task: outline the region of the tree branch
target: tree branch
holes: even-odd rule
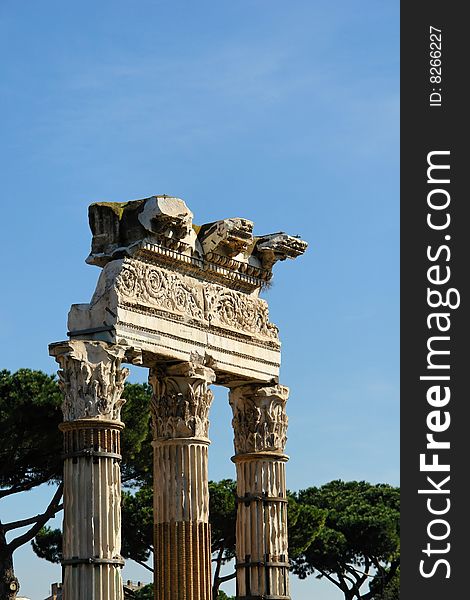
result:
[[[360,579],[363,572],[360,571],[351,565],[347,564],[347,569],[345,566],[345,570],[347,570],[354,578],[354,580],[350,580],[353,586],[357,584],[357,583]]]
[[[4,524],[3,529],[7,532],[14,529],[21,528],[34,523],[45,514],[43,513],[30,518]],[[57,506],[57,507],[54,513],[55,514],[64,508],[62,503]]]
[[[145,563],[141,561],[134,558],[131,560],[133,560],[138,564],[146,569],[151,572],[154,573],[154,569]]]
[[[373,564],[377,571],[380,575],[381,578],[384,578],[386,574],[386,569],[381,565],[379,560],[374,557],[371,557],[372,564]]]
[[[219,550],[217,554],[216,561],[216,567],[213,579],[213,594],[214,598],[217,598],[220,585],[220,578],[219,578],[224,550],[224,545],[222,545]]]
[[[234,572],[231,574],[226,576],[220,577],[219,578],[219,583],[221,584],[227,581],[234,579],[236,576],[236,572]]]
[[[16,493],[28,491],[35,487],[47,482],[51,480],[51,476],[47,476],[33,481],[25,482],[27,483],[13,485],[12,487],[5,490],[0,490],[0,499]]]
[[[364,566],[365,568],[365,572],[362,573],[362,577],[360,581],[361,581],[360,586],[366,581],[368,577],[371,577],[369,573],[370,572],[371,564],[371,560],[367,557],[366,557]]]
[[[324,571],[320,569],[316,568],[319,573],[323,576],[325,577],[331,582],[341,589],[345,594],[350,591],[348,587],[347,589],[347,585],[338,581],[332,577],[327,573]]]
[[[348,585],[344,582],[347,581],[353,586],[355,585],[355,581],[352,578],[347,575],[343,573],[344,574],[339,575],[340,578],[345,584],[346,587]]]
[[[386,574],[382,576],[382,583],[384,589],[395,575],[398,569],[400,563],[398,559],[397,561],[392,561],[392,562],[388,571],[383,570]],[[361,600],[374,600],[375,593],[372,590],[362,596]]]
[[[24,534],[11,541],[8,545],[8,549],[12,552],[22,545],[34,538],[39,531],[48,520],[58,512],[58,508],[63,490],[63,483],[61,483],[57,489],[46,511],[37,517],[35,524]]]
[[[369,575],[370,561],[368,557],[365,557],[364,567],[367,571],[360,571],[357,569],[351,568],[351,571],[356,580],[352,587],[351,591],[359,600],[363,600],[360,589],[368,577],[373,577]]]
[[[367,577],[372,578],[376,577],[375,576],[365,572],[361,571],[360,570],[351,568],[350,572],[359,573],[357,574],[364,575],[367,579]],[[356,580],[357,582],[360,578],[360,577],[356,575]]]

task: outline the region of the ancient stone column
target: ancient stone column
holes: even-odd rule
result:
[[[150,371],[149,381],[153,388],[152,411],[154,434],[154,492],[155,600],[211,600],[211,549],[209,517],[208,474],[208,430],[209,424],[208,415],[213,396],[208,386],[216,379],[213,369],[191,362],[183,362],[163,369],[154,369]]]
[[[233,413],[235,455],[232,459],[236,464],[237,482],[236,568],[237,572],[237,598],[254,598],[290,599],[288,575],[287,500],[286,494],[285,465],[288,458],[284,453],[287,425],[285,406],[288,396],[288,388],[280,385],[254,385],[250,384],[231,389],[229,398]]]
[[[108,345],[102,342],[70,341],[50,345],[50,352],[60,365],[59,384],[64,395],[63,407],[64,421],[60,427],[64,437],[64,510],[63,533],[63,600],[123,600],[121,569],[124,562],[121,556],[121,523],[120,432],[124,426],[120,419],[120,409],[125,400],[120,398],[129,369],[121,369],[121,362],[124,352],[122,348]]]

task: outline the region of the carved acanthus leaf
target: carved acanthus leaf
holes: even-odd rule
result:
[[[108,345],[102,342],[93,341],[70,341],[50,345],[50,352],[56,359],[60,366],[58,373],[59,379],[59,385],[64,395],[62,408],[64,416],[64,421],[70,421],[87,418],[100,418],[112,420],[120,420],[120,410],[125,401],[121,397],[124,387],[124,383],[129,373],[128,368],[121,368],[121,362],[124,355],[124,348]]]
[[[275,452],[283,452],[286,444],[288,419],[285,409],[289,391],[287,387],[279,385],[270,386],[250,385],[245,385],[231,389],[229,397],[233,413],[234,442],[236,454],[264,451]]]
[[[185,362],[164,369],[151,369],[149,376],[149,382],[153,389],[152,403],[152,419],[155,439],[192,438],[207,438],[209,426],[209,410],[214,396],[208,385],[216,380],[214,370],[194,362]]]

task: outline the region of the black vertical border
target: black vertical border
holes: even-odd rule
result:
[[[470,194],[468,190],[470,175],[470,154],[467,140],[470,136],[469,102],[466,97],[470,75],[470,25],[464,16],[465,2],[422,1],[401,3],[401,257],[401,540],[401,600],[449,600],[467,596],[468,554],[467,541],[470,537],[469,485],[470,481],[470,395],[466,385],[466,374],[470,372],[468,293],[470,252],[467,240],[470,236]],[[419,455],[426,451],[427,415],[433,408],[427,403],[426,392],[431,382],[420,381],[420,375],[427,375],[427,340],[437,332],[428,329],[426,319],[433,310],[427,306],[427,270],[432,264],[425,255],[428,244],[435,249],[447,243],[451,251],[450,261],[440,260],[442,266],[448,265],[452,273],[448,286],[459,289],[461,301],[459,309],[436,309],[450,313],[451,327],[448,333],[450,354],[441,362],[450,362],[450,379],[451,399],[445,410],[450,411],[450,429],[434,437],[451,442],[450,450],[439,451],[439,461],[450,463],[450,473],[422,473],[419,467]],[[427,181],[427,153],[436,150],[450,150],[450,185],[444,186],[451,194],[450,212],[451,223],[447,231],[433,231],[427,225],[427,195],[431,188]],[[442,30],[442,82],[438,85],[430,83],[430,25]],[[429,539],[427,527],[434,518],[445,518],[451,527],[449,537],[441,541]],[[428,474],[438,483],[450,474],[449,494],[420,495],[417,490],[433,488],[425,479]],[[430,496],[435,508],[444,507],[447,496],[452,504],[448,513],[440,517],[429,513],[426,503]],[[431,572],[440,557],[450,563],[450,578],[445,564],[436,565],[434,576],[425,579],[420,573],[420,560],[426,560],[424,571]],[[442,88],[442,107],[429,106],[431,87]],[[450,543],[450,551],[427,556],[423,551],[429,541],[432,548],[442,550]],[[445,526],[435,525],[432,531],[438,535],[445,532]],[[452,240],[443,239],[447,233]]]

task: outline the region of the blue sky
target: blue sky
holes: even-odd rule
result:
[[[280,382],[291,387],[288,485],[295,490],[339,478],[398,484],[398,420],[399,217],[398,175],[399,61],[398,2],[240,0],[236,2],[85,0],[79,3],[45,0],[41,2],[5,0],[0,5],[0,43],[3,60],[0,98],[3,229],[0,367],[15,370],[23,366],[53,372],[56,368],[46,349],[49,342],[65,339],[68,306],[91,299],[99,269],[84,264],[91,238],[87,222],[87,205],[95,201],[123,201],[163,193],[183,198],[201,223],[238,216],[254,220],[256,234],[280,231],[301,235],[311,246],[302,258],[276,265],[274,284],[266,294],[272,321],[280,327],[284,355]],[[218,389],[212,411],[210,469],[212,478],[233,477],[230,413],[224,389]],[[24,594],[34,600],[46,598],[50,582],[60,578],[60,569],[34,557],[27,547],[19,552],[14,561]],[[6,520],[30,515],[41,509],[52,490],[45,488],[0,506],[0,518]],[[342,598],[330,584],[293,579],[295,600],[334,600]],[[147,580],[145,570],[129,565],[123,576]],[[144,381],[145,371],[133,370],[133,381]]]

